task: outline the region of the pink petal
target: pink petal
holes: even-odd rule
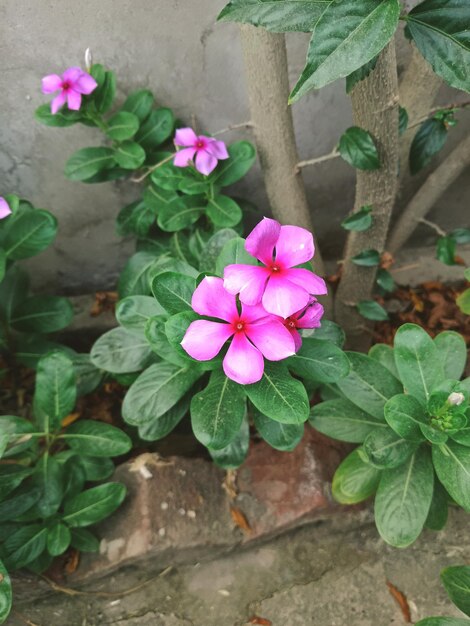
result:
[[[284,276],[293,283],[302,287],[312,295],[323,295],[327,293],[327,287],[324,279],[318,276],[309,270],[303,269],[292,268],[285,271]]]
[[[284,359],[295,354],[295,343],[291,334],[280,321],[274,320],[262,323],[248,324],[245,331],[247,336],[252,342],[268,360],[277,361]]]
[[[245,322],[266,321],[273,318],[273,316],[265,310],[262,304],[251,305],[242,304],[240,318]]]
[[[308,261],[313,257],[315,248],[314,249],[313,236],[309,231],[303,228],[295,226],[288,225],[281,227],[279,237],[276,246],[276,261],[280,262],[285,267],[290,268]]]
[[[263,220],[257,225],[246,239],[245,248],[250,254],[267,265],[271,264],[273,260],[273,253],[281,230],[281,226],[277,221],[267,218],[263,218]]]
[[[73,89],[72,89],[67,92],[67,104],[69,109],[78,111],[80,109],[82,96],[81,95],[81,94]]]
[[[0,219],[4,219],[5,218],[12,213],[12,212],[7,202],[4,198],[0,197]]]
[[[266,310],[274,315],[286,318],[299,311],[307,305],[309,301],[309,294],[304,288],[297,285],[282,276],[271,275],[265,290],[262,300],[263,305]]]
[[[296,324],[298,328],[316,328],[320,327],[321,323],[321,319],[324,313],[324,308],[319,302],[315,302],[308,306],[305,311],[297,320]]]
[[[174,142],[176,146],[187,147],[193,146],[197,141],[197,137],[194,131],[190,128],[181,128],[176,130],[175,136],[174,138]]]
[[[217,159],[222,160],[229,158],[229,154],[228,154],[226,146],[224,142],[209,138],[207,144],[206,151]]]
[[[62,78],[63,82],[68,82],[73,89],[75,83],[80,77],[83,73],[83,70],[79,67],[70,67],[63,73]]]
[[[191,302],[193,310],[200,314],[222,319],[228,322],[233,322],[239,318],[235,296],[231,294],[224,289],[223,280],[217,277],[210,276],[203,279],[194,292]]]
[[[300,334],[297,330],[296,328],[292,328],[288,327],[287,329],[290,333],[294,341],[295,347],[295,351],[298,352],[302,345],[302,339]]]
[[[187,167],[191,162],[196,152],[196,148],[184,148],[176,153],[173,162],[174,165],[178,167]]]
[[[264,370],[264,363],[262,355],[258,349],[251,344],[243,333],[236,333],[233,338],[231,344],[223,361],[223,368],[227,377],[241,384],[251,384],[259,381],[262,377]]]
[[[56,114],[60,108],[64,105],[67,99],[67,97],[66,93],[62,91],[61,93],[60,93],[52,100],[51,105],[51,110],[52,114]]]
[[[241,302],[245,304],[252,305],[258,304],[261,301],[267,280],[270,274],[269,270],[263,267],[241,264],[233,264],[225,267],[224,272],[224,288],[230,293],[234,295],[239,293]]]
[[[45,76],[42,80],[42,93],[46,94],[50,94],[61,89],[62,85],[62,78],[56,74]]]
[[[86,72],[82,72],[82,73],[76,82],[75,86],[75,90],[83,94],[88,95],[94,91],[98,85],[94,78]]]
[[[196,169],[204,175],[208,175],[214,170],[218,163],[217,159],[204,149],[200,149],[202,150],[197,151],[195,162]]]
[[[188,354],[193,358],[200,361],[205,361],[213,358],[217,355],[228,338],[233,334],[233,330],[229,324],[214,322],[203,320],[196,320],[190,324],[182,341],[181,345]]]

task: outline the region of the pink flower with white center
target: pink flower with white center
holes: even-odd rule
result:
[[[310,260],[314,254],[314,246],[312,234],[304,228],[288,225],[282,226],[275,220],[264,218],[254,229],[246,240],[245,247],[248,253],[262,262],[263,266],[238,264],[228,265],[224,272],[224,287],[230,294],[238,294],[241,302],[248,305],[255,305],[261,302],[266,311],[285,319],[307,306],[311,295],[322,295],[327,293],[327,288],[324,280],[309,270],[294,267]]]
[[[5,218],[9,216],[12,212],[6,200],[2,197],[0,197],[0,220]]]
[[[88,95],[94,91],[98,85],[94,78],[79,67],[70,67],[60,76],[56,74],[48,75],[42,79],[42,92],[45,94],[50,94],[61,91],[51,102],[51,110],[52,114],[56,114],[61,107],[67,102],[68,109],[78,111],[81,106],[82,94]]]
[[[176,131],[174,142],[176,146],[183,148],[176,153],[173,163],[178,167],[186,167],[191,164],[195,156],[195,166],[198,171],[204,175],[209,175],[215,168],[219,160],[223,160],[229,158],[225,143],[216,139],[202,135],[197,136],[191,128],[181,128]]]
[[[300,349],[302,342],[301,336],[298,331],[298,329],[311,329],[321,327],[321,319],[324,313],[324,308],[313,296],[306,307],[300,311],[283,320],[284,325],[289,331],[294,339],[296,351]]]
[[[241,313],[237,310],[236,298],[224,289],[222,279],[217,277],[205,277],[195,291],[192,298],[192,307],[199,314],[218,319],[222,321],[196,320],[190,324],[181,343],[185,351],[193,358],[200,361],[210,360],[218,354],[227,340],[233,338],[223,361],[223,368],[227,377],[241,384],[250,384],[259,381],[262,377],[264,369],[264,358],[273,361],[279,361],[295,354],[295,346],[293,337],[280,320],[270,315],[260,306],[241,306]]]

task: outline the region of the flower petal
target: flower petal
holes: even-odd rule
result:
[[[233,264],[225,267],[224,272],[224,288],[230,293],[235,295],[239,293],[241,302],[250,305],[256,305],[261,301],[267,280],[270,274],[267,268],[256,266],[241,264]]]
[[[312,234],[307,229],[295,226],[287,225],[281,227],[279,237],[276,246],[276,260],[286,268],[290,268],[308,261],[314,256],[315,251]]]
[[[263,323],[248,324],[245,331],[247,336],[252,342],[268,360],[277,361],[284,359],[295,354],[295,343],[291,334],[285,326],[279,321],[272,319]]]
[[[83,70],[79,67],[70,67],[63,73],[62,77],[63,81],[68,82],[73,89],[75,84],[83,73]]]
[[[286,318],[297,312],[306,306],[309,301],[309,294],[304,288],[297,285],[282,276],[271,275],[265,290],[262,300],[263,305],[266,310],[274,315]]]
[[[323,295],[327,293],[327,287],[324,279],[310,271],[305,269],[291,268],[285,271],[284,277],[297,285],[301,286],[312,295]]]
[[[302,345],[302,339],[300,333],[296,330],[298,329],[294,328],[287,327],[287,329],[290,333],[294,341],[295,347],[295,352],[298,352]]]
[[[174,165],[178,167],[187,167],[190,163],[196,153],[196,148],[184,148],[176,153],[173,162]]]
[[[82,73],[76,82],[75,86],[75,90],[83,94],[88,95],[94,91],[98,85],[98,84],[92,76],[85,72]]]
[[[306,307],[305,312],[298,317],[296,324],[297,328],[317,328],[321,326],[321,319],[324,313],[324,309],[322,305],[318,302],[314,301]]]
[[[271,264],[273,260],[273,254],[281,229],[281,225],[277,221],[267,218],[263,218],[263,220],[257,225],[246,239],[245,248],[250,254],[267,265]]]
[[[212,156],[209,152],[204,149],[200,149],[202,150],[197,151],[195,162],[195,167],[201,174],[205,175],[209,175],[216,167],[218,162],[216,157]]]
[[[193,310],[200,314],[222,319],[228,322],[233,322],[239,318],[235,296],[227,291],[224,287],[223,280],[217,277],[210,276],[203,279],[194,292],[191,303]]]
[[[72,110],[78,111],[80,109],[82,97],[81,94],[73,89],[72,89],[67,92],[67,104],[69,109]]]
[[[229,324],[215,322],[204,320],[196,320],[190,324],[182,341],[181,345],[186,352],[193,358],[200,361],[205,361],[213,358],[217,355],[228,338],[233,334],[233,330]]]
[[[191,147],[197,142],[197,137],[194,131],[190,128],[178,128],[175,134],[174,141],[175,145],[183,147]]]
[[[4,219],[5,218],[12,213],[12,212],[7,202],[4,198],[0,197],[0,219]]]
[[[225,144],[223,141],[219,141],[208,137],[206,151],[217,159],[222,160],[229,158],[229,155]]]
[[[227,377],[241,384],[251,384],[259,381],[262,377],[264,370],[264,361],[261,352],[249,342],[244,333],[237,333],[234,336],[223,362],[223,368]]]
[[[56,74],[45,76],[42,80],[42,93],[46,94],[50,94],[61,89],[62,85],[62,78]]]
[[[252,322],[265,321],[269,320],[273,318],[273,316],[265,310],[261,303],[256,305],[250,305],[242,304],[241,311],[240,319],[246,322]]]
[[[56,114],[60,108],[64,105],[67,99],[67,94],[63,91],[60,93],[52,100],[51,105],[51,110],[52,114]]]

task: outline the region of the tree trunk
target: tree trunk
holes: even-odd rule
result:
[[[377,267],[361,267],[351,262],[351,257],[368,248],[375,249],[383,253],[397,190],[398,158],[398,90],[395,45],[393,39],[380,54],[376,67],[367,78],[357,84],[351,94],[354,124],[370,132],[377,146],[381,165],[380,169],[373,171],[357,171],[355,210],[359,210],[363,205],[371,205],[373,221],[371,228],[363,232],[352,232],[348,237],[341,281],[336,295],[336,320],[345,329],[350,347],[357,350],[365,350],[370,342],[370,334],[363,331],[367,323],[355,308],[358,301],[371,299],[376,277]]]

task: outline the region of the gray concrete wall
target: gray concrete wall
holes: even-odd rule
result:
[[[178,116],[189,121],[194,114],[202,127],[212,132],[249,118],[237,25],[215,23],[215,19],[226,0],[22,0],[1,0],[0,7],[0,193],[16,192],[53,211],[60,220],[60,233],[54,247],[34,262],[34,283],[38,288],[54,287],[64,292],[112,287],[117,272],[132,251],[132,243],[121,240],[115,233],[114,222],[117,211],[139,193],[132,183],[86,185],[65,180],[62,173],[65,161],[74,150],[100,142],[101,136],[96,130],[81,126],[67,129],[45,128],[34,121],[34,109],[46,100],[40,91],[41,76],[81,63],[84,49],[91,46],[96,60],[117,71],[119,102],[134,88],[147,87],[153,90],[160,103],[173,108]],[[328,256],[340,255],[344,237],[338,224],[351,208],[354,195],[354,171],[339,159],[304,172],[310,201],[315,213],[316,235]],[[342,80],[318,92],[312,92],[293,107],[301,158],[313,157],[330,151],[343,130],[351,124],[350,104]],[[465,198],[468,210],[470,179],[463,175],[437,204],[432,216],[446,228],[463,225]],[[308,35],[293,34],[287,37],[292,85],[304,65]],[[254,201],[264,213],[268,208],[259,170],[256,166],[239,190]],[[470,128],[469,114],[453,132],[446,151]],[[444,88],[439,97],[442,104],[455,100],[456,94]],[[420,243],[433,242],[434,234],[423,229],[420,233]],[[401,66],[405,61],[409,46],[401,41],[399,58]],[[238,131],[225,136],[229,141],[248,134]]]

